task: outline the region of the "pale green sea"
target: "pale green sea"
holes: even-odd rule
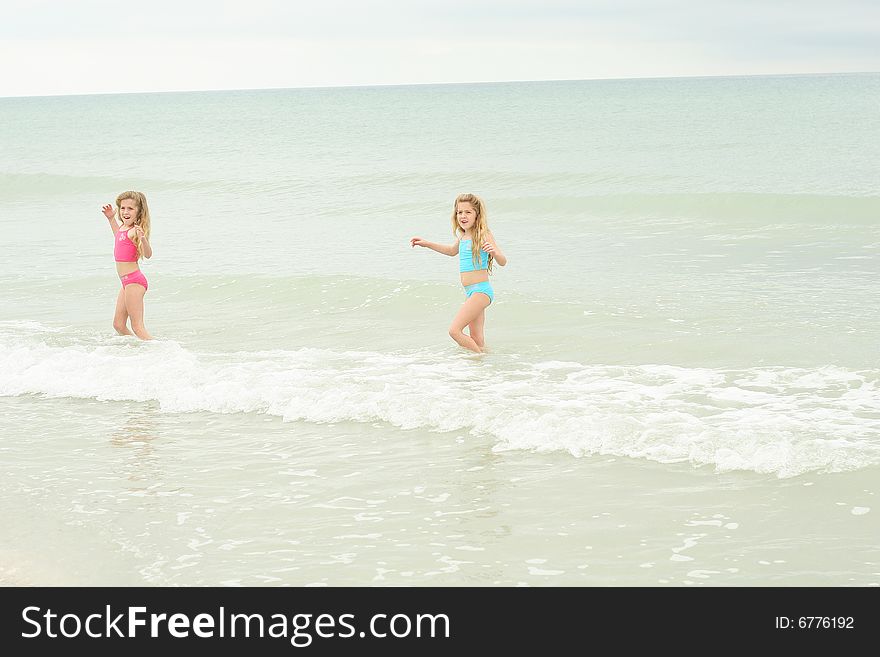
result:
[[[880,73],[847,75],[634,80],[17,98],[0,98],[0,535],[0,581],[38,584],[185,585],[879,586],[880,578],[880,319]],[[473,357],[452,344],[446,329],[463,298],[455,259],[408,246],[413,234],[450,244],[452,200],[466,190],[485,198],[493,232],[510,261],[492,275],[497,299],[487,312],[487,356]],[[141,264],[149,282],[145,315],[153,344],[114,336],[111,322],[118,285],[102,206],[128,188],[146,192],[152,214],[154,258]]]

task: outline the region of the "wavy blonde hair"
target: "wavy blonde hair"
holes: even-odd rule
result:
[[[149,240],[151,228],[150,214],[146,198],[142,192],[134,191],[124,191],[116,198],[117,216],[120,217],[120,205],[123,200],[133,200],[137,206],[138,210],[137,217],[135,224],[141,227],[145,235]],[[138,253],[138,259],[143,258],[143,249],[140,236],[136,234],[134,240]]]
[[[451,217],[453,233],[456,238],[460,238],[464,233],[457,221],[457,207],[459,203],[464,202],[469,203],[477,213],[472,233],[472,258],[475,265],[479,264],[481,259],[480,248],[486,237],[491,234],[488,227],[487,216],[485,205],[481,198],[474,194],[464,193],[457,196],[454,203]],[[490,253],[488,259],[488,271],[491,272],[494,259]]]

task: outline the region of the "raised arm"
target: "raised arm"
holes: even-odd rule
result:
[[[498,246],[492,234],[488,233],[482,246],[482,250],[492,255],[495,262],[504,267],[507,263],[507,258]]]
[[[141,244],[143,248],[143,256],[148,259],[152,257],[152,249],[149,240],[140,226],[135,226],[134,228]]]
[[[108,204],[103,206],[102,207],[102,211],[109,223],[111,231],[115,234],[119,229],[119,225],[116,220],[115,211],[112,205]]]
[[[413,247],[418,246],[428,248],[442,254],[449,256],[454,256],[458,254],[458,241],[451,245],[444,245],[427,241],[419,237],[413,237],[411,240],[411,246]]]

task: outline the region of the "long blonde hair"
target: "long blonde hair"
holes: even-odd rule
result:
[[[150,214],[145,195],[141,192],[135,191],[124,191],[116,198],[117,214],[121,221],[120,207],[122,200],[133,200],[137,206],[138,209],[137,218],[134,224],[141,227],[147,239],[149,240],[151,228]],[[140,236],[136,234],[133,241],[137,248],[138,255],[138,259],[143,257],[143,249]]]
[[[481,258],[480,253],[482,244],[487,236],[491,235],[488,227],[487,216],[485,205],[481,198],[473,194],[466,193],[457,195],[454,204],[451,218],[454,237],[459,238],[465,233],[458,224],[457,215],[457,207],[460,202],[470,203],[476,213],[474,226],[471,230],[472,234],[472,259],[474,264],[479,265]],[[488,271],[491,272],[494,259],[490,253],[488,259]]]

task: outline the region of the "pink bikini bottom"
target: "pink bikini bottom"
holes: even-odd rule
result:
[[[122,276],[121,280],[123,288],[131,284],[138,284],[144,287],[145,291],[148,287],[147,279],[140,269]]]

